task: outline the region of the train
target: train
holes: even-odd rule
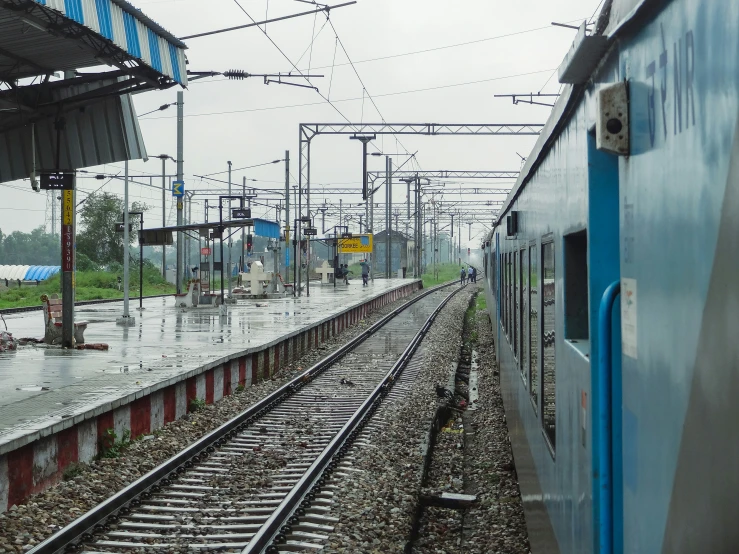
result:
[[[500,382],[533,553],[722,553],[739,551],[739,222],[739,0],[606,0],[593,26],[582,25],[559,70],[561,93],[482,247],[487,305],[493,329]]]

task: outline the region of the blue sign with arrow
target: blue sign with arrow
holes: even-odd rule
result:
[[[185,192],[184,181],[172,181],[172,197],[183,197]]]

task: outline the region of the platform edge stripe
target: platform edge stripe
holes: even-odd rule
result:
[[[122,440],[126,431],[131,431],[131,403],[119,407],[113,411],[113,427],[117,436],[117,440]]]
[[[194,377],[195,387],[195,399],[200,400],[206,400],[206,374],[210,372],[200,373]],[[188,404],[189,404],[192,399],[189,399]]]
[[[0,512],[6,511],[11,506],[8,506],[9,492],[10,482],[9,484],[8,465],[8,455],[0,455]]]
[[[94,459],[98,452],[97,418],[93,418],[79,423],[76,427],[78,438],[78,453],[77,457],[79,462],[89,462]]]
[[[222,387],[220,393],[220,397],[223,398],[232,394],[233,394],[232,377],[232,372],[231,367],[238,364],[233,361],[230,361],[223,364],[222,369]]]
[[[211,399],[212,403],[218,402],[223,398],[224,394],[224,387],[225,375],[224,366],[222,365],[212,370],[212,388]],[[229,373],[229,379],[230,377],[230,371]]]
[[[183,380],[174,385],[175,391],[174,398],[175,396],[175,413],[174,420],[177,420],[184,416],[187,412],[187,382]]]
[[[208,370],[202,374],[203,392],[202,400],[203,398],[207,404],[211,404],[214,402],[215,392],[214,393],[215,385],[215,373],[216,369],[214,368]],[[201,399],[200,393],[197,398]]]
[[[60,472],[69,465],[78,461],[79,457],[79,444],[78,425],[73,426],[64,430],[57,434],[57,471]]]
[[[56,477],[59,475],[58,460],[58,435],[53,435],[44,438],[32,444],[33,458],[32,466],[31,470],[32,474],[32,488],[30,494],[38,492],[42,490],[48,485],[56,481]]]
[[[159,390],[154,392],[150,396],[150,421],[149,425],[150,433],[163,427],[165,423],[164,390]]]
[[[247,362],[248,356],[242,356],[238,361],[238,376],[236,382],[240,385],[246,386],[247,374]]]
[[[255,374],[257,365],[257,356],[254,352],[246,357],[246,380],[247,386],[252,386],[256,383],[257,379]]]
[[[132,439],[144,435],[149,434],[151,430],[151,398],[154,393],[149,393],[139,398],[129,404],[130,408],[130,427]]]

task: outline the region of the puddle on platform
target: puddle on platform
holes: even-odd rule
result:
[[[36,385],[22,385],[24,386],[16,387],[16,390],[20,391],[35,392],[48,391],[51,389],[48,387]]]

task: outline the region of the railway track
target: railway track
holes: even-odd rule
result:
[[[230,552],[287,552],[320,550],[337,520],[328,515],[333,492],[329,477],[333,471],[350,472],[351,459],[340,460],[387,395],[396,399],[400,391],[391,392],[437,313],[458,289],[449,294],[443,286],[432,289],[393,312],[316,365],[96,507],[30,551],[35,554],[75,551],[90,554],[117,552],[177,552],[215,550]],[[419,370],[412,366],[409,375]]]

